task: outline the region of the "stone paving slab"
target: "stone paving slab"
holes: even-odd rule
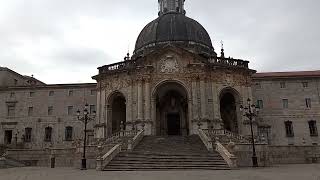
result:
[[[179,180],[177,179],[186,180],[320,180],[320,164],[314,164],[310,165],[289,165],[266,168],[250,169],[252,168],[228,171],[173,171],[137,172],[100,172],[93,170],[81,171],[77,169],[69,168],[56,168],[56,169],[32,167],[22,168],[0,169],[0,180]]]

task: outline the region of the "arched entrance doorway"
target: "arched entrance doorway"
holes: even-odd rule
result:
[[[237,105],[239,100],[239,97],[235,90],[231,89],[224,89],[220,95],[220,112],[223,123],[224,129],[235,133],[239,133],[238,119],[237,115],[238,109]]]
[[[123,94],[119,92],[114,92],[109,98],[108,102],[109,106],[108,111],[108,121],[109,119],[108,128],[112,131],[107,134],[111,135],[112,134],[120,131],[121,123],[123,123],[125,129],[126,119],[126,100]]]
[[[188,120],[188,96],[185,87],[180,84],[176,82],[165,82],[157,87],[154,95],[156,106],[155,111],[156,109],[156,135],[189,135]]]

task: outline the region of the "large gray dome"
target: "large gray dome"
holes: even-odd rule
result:
[[[184,14],[178,13],[168,13],[160,16],[145,26],[138,37],[135,47],[135,53],[139,52],[147,48],[156,46],[160,44],[171,43],[182,43],[191,45],[194,47],[205,49],[206,53],[210,54],[214,53],[214,49],[209,35],[205,29],[201,24],[194,20],[185,16]]]

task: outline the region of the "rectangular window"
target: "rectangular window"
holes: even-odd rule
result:
[[[54,91],[50,91],[49,94],[49,96],[54,96]]]
[[[25,128],[25,134],[24,141],[27,142],[31,142],[32,128]]]
[[[318,133],[316,121],[309,121],[308,124],[309,122],[310,136],[318,136]]]
[[[35,92],[29,92],[29,97],[34,97]]]
[[[258,100],[257,103],[257,105],[259,109],[263,109],[264,107],[263,100]]]
[[[13,135],[12,130],[5,130],[4,143],[7,144],[11,144],[12,142],[12,137],[13,139],[12,133]]]
[[[52,134],[52,128],[50,127],[46,127],[45,130],[45,137],[44,141],[49,142],[51,142]]]
[[[18,80],[16,79],[14,79],[14,85],[16,86],[18,84]]]
[[[96,110],[95,105],[90,105],[90,114],[93,114]]]
[[[13,92],[10,93],[10,98],[14,98],[15,97],[15,93]]]
[[[262,88],[261,83],[257,83],[255,84],[257,89],[261,89]]]
[[[33,107],[29,107],[28,110],[28,116],[33,116]]]
[[[293,124],[291,121],[286,121],[285,124],[286,136],[289,137],[294,137]]]
[[[53,106],[49,106],[48,109],[48,115],[52,115],[53,113]]]
[[[288,99],[283,99],[282,101],[283,107],[284,109],[288,109]]]
[[[71,127],[66,127],[65,130],[65,140],[68,141],[72,141],[73,137],[73,128]]]
[[[309,86],[308,82],[302,82],[303,88],[308,88],[308,84]]]
[[[306,106],[307,108],[311,108],[311,99],[310,98],[306,98],[305,100]]]
[[[15,116],[15,106],[11,105],[10,105],[6,108],[8,108],[7,115],[11,117],[14,116]]]
[[[73,115],[73,106],[68,106],[68,115]]]
[[[73,96],[73,90],[69,90],[68,92],[68,96]]]
[[[93,88],[90,92],[91,95],[95,95],[96,94],[96,90],[94,89]]]
[[[286,83],[284,82],[280,82],[280,88],[286,88]]]

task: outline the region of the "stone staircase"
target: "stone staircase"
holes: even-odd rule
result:
[[[104,170],[109,171],[131,171],[148,170],[152,171],[159,170],[229,170],[229,167],[220,155],[216,152],[208,152],[201,140],[197,135],[187,136],[189,137],[177,136],[162,137],[158,136],[145,136],[138,146],[131,152],[122,152],[115,157],[105,168]]]

